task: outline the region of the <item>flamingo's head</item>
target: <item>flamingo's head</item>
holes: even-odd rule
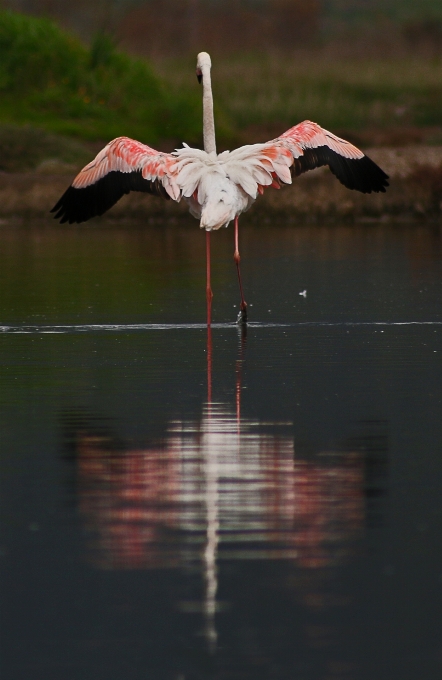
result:
[[[204,75],[204,71],[210,72],[211,66],[211,58],[207,52],[202,52],[198,54],[197,59],[196,73],[197,77],[199,83],[201,83]]]

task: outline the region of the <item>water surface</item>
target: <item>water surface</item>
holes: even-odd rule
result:
[[[2,662],[4,678],[190,680],[211,679],[435,679],[441,677],[442,523],[441,387],[442,369],[442,264],[440,231],[424,227],[349,226],[297,227],[281,224],[241,229],[242,270],[251,321],[246,334],[234,325],[239,299],[232,256],[232,229],[213,235],[214,326],[209,336],[205,327],[204,237],[193,224],[122,228],[105,222],[96,227],[70,228],[45,225],[13,229],[2,226],[0,264],[0,398],[2,517]]]

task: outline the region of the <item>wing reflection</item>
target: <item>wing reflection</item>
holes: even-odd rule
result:
[[[214,555],[222,559],[294,559],[299,566],[311,569],[337,563],[345,552],[345,544],[359,532],[364,520],[364,460],[361,452],[322,453],[313,461],[296,459],[290,423],[265,424],[243,419],[239,431],[236,417],[224,404],[212,404],[206,407],[199,422],[172,421],[162,445],[155,448],[116,448],[112,439],[80,432],[76,438],[77,484],[80,512],[93,538],[91,545],[94,563],[104,568],[125,569],[174,566],[199,560],[202,553],[215,574]]]

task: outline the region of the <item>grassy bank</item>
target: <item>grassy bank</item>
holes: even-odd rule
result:
[[[50,21],[0,10],[0,122],[29,124],[46,130],[88,140],[107,140],[123,134],[168,147],[180,141],[201,143],[201,92],[194,77],[195,55],[173,60],[158,59],[152,64],[120,52],[109,37],[99,34],[88,48]],[[306,118],[315,120],[325,127],[341,133],[364,145],[423,143],[442,144],[442,58],[422,55],[387,59],[342,57],[338,52],[316,51],[251,54],[214,58],[213,71],[217,132],[220,150],[242,142],[264,141]]]
[[[91,160],[93,150],[91,146],[77,139],[46,131],[31,125],[20,125],[9,123],[2,123],[0,127],[0,172],[6,172],[10,173],[34,170],[42,171],[69,172],[75,172]]]
[[[90,47],[86,47],[77,39],[57,27],[53,22],[6,11],[0,11],[0,121],[7,123],[22,123],[31,124],[47,130],[87,139],[106,139],[125,134],[154,142],[161,138],[178,139],[182,138],[197,139],[200,133],[198,114],[200,105],[197,88],[183,91],[165,84],[146,61],[134,58],[118,51],[110,38],[99,34]]]
[[[213,85],[215,101],[220,103],[232,129],[241,141],[266,141],[259,134],[274,136],[303,119],[315,120],[325,127],[348,135],[365,143],[389,145],[423,141],[430,143],[442,143],[442,59],[415,57],[382,60],[370,59],[345,59],[325,51],[317,55],[311,53],[246,55],[215,60],[213,64]],[[156,61],[156,70],[175,87],[184,86],[194,62],[188,61]]]

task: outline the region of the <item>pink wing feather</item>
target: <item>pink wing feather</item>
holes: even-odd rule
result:
[[[310,121],[304,121],[288,130],[275,140],[275,142],[283,142],[284,146],[288,146],[292,150],[300,150],[302,154],[305,149],[316,149],[325,146],[343,157],[351,159],[359,159],[364,157],[364,153],[349,142],[320,127],[319,125]]]
[[[181,197],[181,192],[175,180],[174,168],[177,160],[173,155],[159,152],[146,145],[126,137],[120,137],[111,141],[105,148],[100,151],[94,160],[83,168],[51,211],[60,222],[79,223],[104,213],[124,195],[132,191],[142,191],[179,201]]]
[[[262,152],[263,157],[286,158],[288,152],[291,156],[290,169],[292,177],[321,166],[328,165],[340,182],[350,189],[355,189],[364,193],[383,192],[388,185],[388,175],[367,156],[360,150],[349,142],[322,128],[314,122],[304,121],[288,130],[277,138],[265,145]]]

